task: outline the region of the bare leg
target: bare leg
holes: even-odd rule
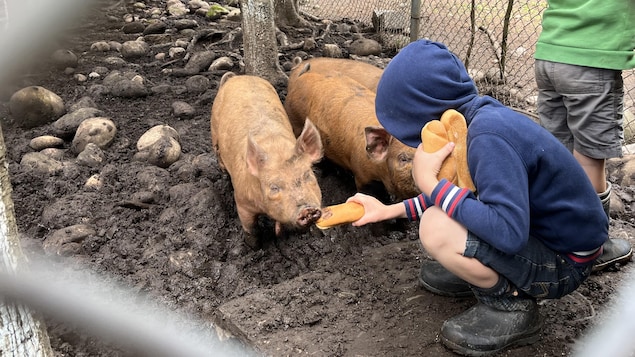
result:
[[[481,288],[491,288],[498,282],[499,276],[497,272],[481,263],[477,259],[463,256],[467,240],[467,231],[464,227],[454,220],[450,218],[440,209],[436,207],[430,207],[424,213],[421,218],[419,231],[420,239],[424,248],[429,254],[448,270],[462,279],[471,284]]]
[[[573,152],[574,156],[583,168],[590,180],[597,193],[601,193],[606,191],[606,180],[605,159],[597,159],[591,158],[580,153],[575,150]]]

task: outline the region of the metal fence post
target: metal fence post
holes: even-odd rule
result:
[[[411,4],[411,12],[410,35],[410,42],[416,41],[419,37],[419,33],[421,16],[420,12],[421,8],[421,4],[420,0],[413,0]]]

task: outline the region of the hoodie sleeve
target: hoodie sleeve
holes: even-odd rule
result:
[[[408,220],[410,221],[414,221],[418,220],[425,210],[429,207],[433,205],[431,199],[423,194],[421,194],[416,197],[409,199],[403,201],[405,208]]]
[[[464,225],[468,230],[494,247],[506,253],[513,254],[519,251],[525,245],[528,238],[530,225],[530,212],[527,169],[521,157],[507,141],[507,139],[495,134],[486,133],[473,137],[469,146],[468,157],[471,173],[477,188],[478,198],[470,192],[465,191],[445,180],[441,181],[430,195],[435,205],[440,207],[452,218]]]

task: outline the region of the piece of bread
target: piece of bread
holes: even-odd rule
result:
[[[446,127],[438,120],[430,120],[423,128],[421,132],[421,137],[423,145],[423,149],[425,152],[432,153],[437,151],[444,147],[449,141],[448,133]],[[457,173],[455,159],[451,154],[443,162],[438,175],[438,179],[444,178],[453,183],[457,184]]]
[[[444,112],[440,120],[441,123],[445,125],[449,140],[455,143],[455,148],[451,154],[454,158],[456,168],[457,186],[470,189],[471,191],[475,191],[475,189],[469,170],[467,162],[467,125],[464,116],[456,110],[450,109]]]
[[[358,203],[350,201],[345,203],[329,206],[322,209],[322,217],[316,222],[316,226],[321,229],[326,229],[338,225],[355,222],[361,218],[364,214],[364,206]]]

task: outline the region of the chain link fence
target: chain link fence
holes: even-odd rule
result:
[[[523,1],[503,0],[474,1],[444,0],[433,0],[421,2],[419,11],[415,11],[419,1],[381,0],[357,0],[344,2],[336,0],[300,0],[300,10],[314,16],[335,21],[345,19],[372,25],[381,33],[384,44],[398,48],[408,43],[411,37],[411,21],[419,21],[419,30],[414,38],[426,38],[444,43],[463,60],[482,94],[491,95],[502,102],[535,118],[537,92],[534,76],[534,48],[541,29],[542,12],[547,6],[547,0],[527,0]],[[625,105],[624,116],[625,144],[635,144],[635,70],[623,71],[625,87]]]

